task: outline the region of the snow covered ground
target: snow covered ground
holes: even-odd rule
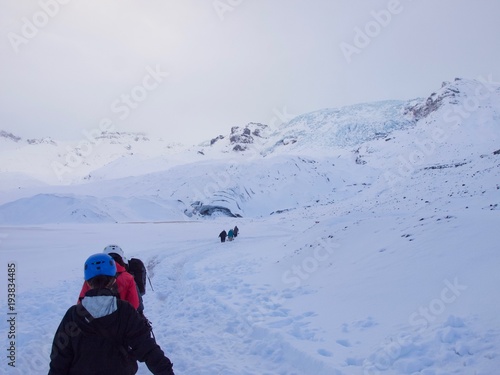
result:
[[[148,286],[144,311],[153,324],[156,339],[173,362],[176,375],[375,375],[450,375],[493,375],[500,367],[499,269],[500,217],[500,87],[492,86],[486,91],[475,81],[449,84],[412,108],[415,121],[408,126],[387,124],[389,134],[370,136],[371,126],[356,123],[356,118],[342,123],[341,134],[351,129],[363,139],[352,149],[332,148],[312,142],[301,126],[312,128],[316,117],[328,122],[343,111],[323,111],[298,118],[293,124],[302,129],[285,135],[296,142],[276,147],[277,152],[263,157],[226,154],[207,160],[199,153],[185,163],[162,168],[157,158],[142,174],[122,160],[97,171],[98,181],[66,186],[32,184],[25,174],[26,185],[12,189],[18,181],[11,170],[6,175],[10,183],[1,185],[0,228],[1,279],[0,292],[2,360],[0,374],[46,374],[54,332],[68,307],[75,303],[83,280],[83,261],[109,244],[119,244],[129,257],[136,256],[145,261],[154,290]],[[182,212],[197,198],[242,214],[242,218],[187,216]],[[15,324],[9,324],[7,290],[9,264],[15,264]],[[220,243],[217,234],[238,224],[240,235],[232,242]],[[8,366],[12,339],[15,347],[15,367]],[[279,133],[270,144],[278,146]],[[138,374],[149,373],[142,364]],[[216,145],[226,151],[230,143]]]
[[[150,224],[48,225],[33,227],[3,227],[1,247],[5,280],[7,261],[16,263],[17,296],[16,301],[16,369],[2,365],[2,374],[46,374],[53,334],[66,309],[76,300],[82,281],[82,264],[89,254],[100,251],[107,243],[119,243],[129,256],[140,256],[147,265],[154,291],[149,287],[145,297],[146,311],[158,341],[174,363],[178,374],[495,374],[500,365],[500,326],[498,316],[500,300],[497,290],[500,281],[497,230],[500,224],[498,211],[477,209],[466,215],[456,209],[455,216],[422,211],[419,216],[404,214],[371,215],[367,212],[332,218],[326,210],[317,217],[307,212],[262,220],[222,218],[205,222],[179,222]],[[237,223],[241,231],[234,242],[219,243],[217,236],[222,228],[228,229]],[[5,283],[1,303],[6,318]],[[2,319],[2,332],[7,332],[6,319]],[[149,373],[142,365],[140,374]]]

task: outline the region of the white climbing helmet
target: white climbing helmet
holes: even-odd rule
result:
[[[103,253],[110,254],[115,254],[119,255],[122,259],[124,263],[128,264],[128,260],[125,256],[123,250],[117,245],[109,245],[104,248]]]

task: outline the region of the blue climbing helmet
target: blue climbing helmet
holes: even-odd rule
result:
[[[99,253],[91,256],[86,260],[84,268],[84,277],[86,281],[91,279],[96,276],[102,275],[109,276],[115,276],[117,272],[115,262],[111,256],[103,253]]]

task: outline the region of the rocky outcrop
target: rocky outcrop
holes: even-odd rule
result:
[[[446,81],[442,83],[441,88],[437,93],[433,92],[428,98],[418,101],[417,103],[406,108],[406,113],[411,113],[416,121],[426,117],[432,113],[438,110],[443,104],[448,103],[453,104],[457,104],[458,102],[456,98],[460,95],[460,91],[457,86],[449,82]],[[454,82],[461,81],[460,78],[456,78]]]
[[[0,131],[0,138],[4,138],[15,142],[18,142],[22,139],[20,137],[16,136],[13,134],[12,133],[1,130]]]
[[[247,145],[250,145],[254,143],[256,138],[265,138],[264,133],[269,127],[266,125],[258,123],[250,123],[243,127],[236,126],[232,127],[229,139],[231,145],[233,145],[232,151],[244,151],[248,149]]]
[[[38,144],[47,144],[55,146],[57,146],[57,143],[53,140],[50,138],[43,138],[39,139],[28,139],[25,141],[29,144],[35,145]]]

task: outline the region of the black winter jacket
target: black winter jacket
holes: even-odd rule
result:
[[[152,336],[151,331],[147,323],[128,302],[122,301],[111,295],[103,295],[102,291],[90,290],[81,302],[83,306],[89,306],[90,315],[76,305],[68,309],[57,330],[54,338],[51,356],[49,375],[134,375],[138,369],[136,360],[145,362],[150,371],[156,375],[174,375],[171,362],[165,355]]]

